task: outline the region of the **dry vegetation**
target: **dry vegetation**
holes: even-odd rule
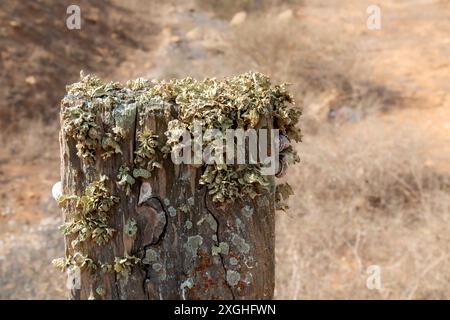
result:
[[[447,270],[449,261],[450,180],[448,176],[440,174],[426,164],[423,155],[430,138],[418,136],[414,128],[394,128],[376,120],[371,119],[349,128],[324,128],[319,135],[307,137],[299,149],[303,157],[303,167],[293,168],[288,181],[297,187],[298,200],[291,202],[292,209],[287,215],[279,216],[277,228],[278,298],[380,298],[403,299],[410,298],[441,299],[449,297],[446,288],[450,275]],[[382,291],[366,289],[367,268],[371,265],[379,265],[382,273]]]
[[[365,2],[353,0],[339,7],[324,0],[306,1],[219,1],[197,0],[172,12],[162,29],[170,29],[155,55],[158,68],[147,72],[162,78],[191,74],[198,77],[227,75],[252,69],[266,73],[277,80],[290,82],[298,104],[303,110],[304,142],[296,146],[302,158],[301,165],[291,168],[287,179],[294,188],[296,195],[290,202],[291,210],[277,217],[277,260],[276,297],[284,299],[376,298],[389,299],[450,299],[448,284],[450,280],[450,216],[449,131],[448,62],[445,58],[442,39],[437,36],[450,30],[442,21],[449,8],[448,3],[436,1],[419,7],[408,7],[407,2],[384,1],[388,17],[402,16],[402,23],[413,26],[420,11],[429,10],[428,16],[419,21],[420,27],[389,28],[372,36],[365,29]],[[7,148],[0,160],[0,176],[6,188],[1,189],[1,210],[13,206],[28,213],[1,217],[0,263],[14,256],[13,241],[8,240],[13,232],[9,220],[26,221],[31,225],[41,223],[30,215],[29,210],[42,218],[59,216],[56,207],[48,204],[49,212],[18,205],[21,199],[17,195],[29,171],[16,167],[24,164],[41,173],[32,175],[42,204],[53,181],[58,175],[56,127],[46,127],[40,121],[21,123],[20,134],[3,136],[2,144]],[[0,297],[48,298],[61,297],[61,289],[49,290],[50,271],[44,271],[43,281],[34,281],[31,290],[9,286],[18,278],[5,282]],[[381,266],[382,290],[366,289],[367,268],[371,265]],[[247,10],[247,20],[231,28],[227,22],[236,11]],[[425,61],[404,54],[417,48],[428,54],[435,64],[433,68]],[[51,257],[45,247],[40,247],[43,257],[36,258],[43,269]],[[11,274],[12,267],[3,264],[0,270],[2,279]],[[427,30],[430,44],[421,40],[420,28]],[[126,74],[143,75],[137,62],[136,67]],[[445,97],[435,104],[435,93],[442,91]],[[291,18],[279,14],[290,8],[292,12]],[[28,270],[23,259],[16,259],[23,269]],[[70,62],[72,70],[78,68],[78,63]],[[193,37],[196,22],[201,27]],[[422,80],[423,69],[431,71]],[[16,91],[10,90],[9,95],[20,97]],[[128,1],[137,9],[139,1]],[[420,90],[420,101],[413,95]],[[393,60],[397,51],[401,60]],[[8,192],[11,185],[16,195]],[[11,177],[9,170],[18,174]]]

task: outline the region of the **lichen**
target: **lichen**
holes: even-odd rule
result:
[[[232,236],[231,241],[240,253],[247,254],[250,250],[250,246],[245,240],[245,239],[236,234],[233,233]]]
[[[111,273],[113,270],[113,265],[109,263],[103,263],[99,262],[100,267],[100,271],[104,274]]]
[[[203,241],[203,237],[199,235],[194,235],[196,236],[190,236],[187,241],[184,245],[184,247],[192,257],[193,257],[197,256],[197,252],[198,248],[202,245]]]
[[[236,286],[240,280],[240,276],[239,272],[232,270],[227,270],[226,274],[226,278],[227,282],[230,286]]]
[[[185,227],[188,231],[189,230],[191,229],[193,225],[191,221],[189,220],[188,219],[185,223]]]
[[[216,256],[220,254],[221,252],[221,248],[217,246],[212,246],[211,253],[214,256]]]
[[[211,229],[212,229],[212,231],[216,232],[218,227],[217,221],[215,219],[212,215],[208,213],[200,219],[197,223],[197,225],[201,225],[206,221]]]
[[[235,257],[231,257],[230,260],[230,265],[233,265],[234,266],[238,264],[239,262]]]
[[[152,266],[152,269],[156,271],[157,272],[158,272],[163,268],[162,264],[158,263],[154,263]]]
[[[187,279],[181,283],[180,288],[182,290],[184,290],[186,288],[192,289],[194,285],[193,279],[189,278]]]
[[[241,211],[243,215],[247,218],[251,218],[251,217],[253,214],[254,209],[251,207],[247,205],[243,207]]]
[[[286,211],[289,207],[287,203],[287,201],[292,194],[293,196],[293,190],[291,186],[287,183],[283,183],[276,186],[275,198],[276,204],[276,209],[279,210]]]
[[[186,298],[185,293],[186,288],[188,289],[192,289],[194,286],[194,280],[193,282],[192,278],[189,278],[185,280],[180,284],[180,288],[183,300],[187,299]]]
[[[174,207],[170,206],[168,209],[169,214],[171,217],[175,217],[177,213],[177,211]]]
[[[169,115],[171,106],[176,106],[178,116],[168,123],[165,145],[158,145],[158,136],[150,130],[145,128],[138,132],[134,163],[135,167],[132,171],[133,177],[147,179],[153,170],[161,166],[156,156],[159,149],[166,157],[179,142],[178,138],[172,139],[172,132],[186,129],[193,133],[194,122],[202,122],[204,129],[219,129],[223,134],[228,129],[257,129],[264,125],[262,119],[273,118],[273,127],[279,129],[281,134],[291,141],[300,141],[301,133],[297,126],[301,112],[295,107],[293,98],[289,93],[285,84],[273,85],[268,77],[258,72],[248,72],[232,78],[196,80],[189,78],[167,81],[153,81],[142,79],[131,80],[124,86],[118,83],[103,83],[96,77],[82,75],[80,81],[68,87],[68,93],[62,103],[62,115],[64,132],[75,140],[79,156],[92,162],[96,157],[99,149],[104,158],[121,152],[120,143],[125,137],[136,112],[142,126],[149,114],[163,111]],[[267,177],[261,174],[260,164],[201,164],[203,172],[200,179],[200,184],[206,185],[213,201],[220,202],[248,196],[253,198],[271,187]],[[295,163],[299,160],[293,147],[289,146],[280,153],[286,163]],[[212,146],[212,153],[226,153],[221,146]],[[205,138],[202,147],[211,142]]]
[[[219,245],[219,247],[221,251],[221,253],[227,255],[229,252],[229,247],[228,243],[224,242],[220,242]]]
[[[153,249],[150,248],[146,250],[144,259],[142,261],[143,263],[148,265],[152,263],[152,262],[156,262],[158,257],[158,253]]]
[[[131,274],[132,268],[141,261],[140,259],[134,256],[129,256],[126,252],[124,256],[125,257],[115,257],[114,262],[114,267],[113,265],[114,270],[120,279],[125,281],[123,282],[127,282],[130,274]]]
[[[130,173],[130,168],[126,166],[122,165],[119,169],[119,172],[117,176],[117,183],[120,187],[126,191],[126,195],[130,195],[131,193],[131,187],[135,184],[135,180],[131,174]]]
[[[77,267],[81,269],[79,270],[84,270],[93,272],[93,271],[97,270],[97,266],[93,260],[86,255],[79,252],[77,252],[72,256],[70,255],[66,257],[57,258],[52,260],[52,265],[57,268],[59,268],[62,272],[72,267]]]
[[[179,210],[184,213],[188,213],[190,208],[190,206],[186,203],[183,204],[178,207],[178,211]]]
[[[106,291],[105,288],[102,287],[102,286],[98,286],[100,287],[97,287],[95,291],[97,295],[101,296],[99,297],[104,297],[106,295]]]
[[[293,100],[287,90],[286,85],[272,85],[268,77],[259,73],[249,72],[242,75],[221,80],[213,79],[207,79],[200,81],[189,78],[178,80],[155,82],[157,83],[144,94],[155,99],[169,103],[176,104],[179,108],[179,117],[171,121],[168,126],[168,145],[172,146],[178,144],[178,139],[171,140],[172,132],[187,129],[192,133],[194,121],[199,121],[204,125],[204,129],[220,129],[223,133],[228,129],[256,129],[264,117],[274,117],[274,127],[279,129],[281,134],[292,140],[299,141],[301,137],[300,130],[296,127],[301,113],[293,105]],[[259,165],[246,164],[242,165],[209,164],[204,166],[204,171],[199,183],[206,185],[214,201],[221,202],[238,198],[246,195],[253,197],[259,194],[258,189],[266,189],[270,186],[266,177],[261,174]],[[292,148],[284,152],[287,158],[298,161]],[[213,152],[224,152],[213,147]],[[209,142],[204,140],[204,144]]]
[[[124,226],[124,232],[127,236],[132,237],[135,235],[138,229],[137,223],[134,218],[129,218],[131,219],[128,219]]]
[[[87,186],[84,195],[80,196],[72,196],[66,197],[60,201],[63,204],[69,201],[75,201],[75,210],[69,214],[69,221],[65,222],[60,228],[65,235],[76,234],[76,237],[71,246],[76,247],[79,243],[89,239],[94,241],[100,245],[106,244],[111,238],[115,230],[108,223],[111,214],[111,210],[114,205],[119,202],[119,198],[112,196],[106,186],[107,176],[101,176],[99,180],[94,182]]]
[[[77,154],[80,158],[84,159],[89,163],[95,162],[97,150],[102,150],[100,155],[104,160],[113,154],[122,153],[120,143],[124,137],[124,128],[119,126],[114,125],[112,120],[108,119],[107,115],[113,116],[113,110],[120,100],[118,93],[121,89],[120,84],[116,83],[103,83],[97,78],[93,76],[81,74],[80,81],[68,86],[68,93],[62,101],[62,108],[61,113],[63,124],[63,132],[76,141]],[[103,123],[99,123],[98,113],[105,112],[106,118],[102,119]]]
[[[158,136],[154,134],[151,130],[146,129],[137,133],[137,145],[135,153],[136,156],[134,162],[137,168],[133,172],[134,177],[137,178],[141,177],[145,178],[149,178],[152,171],[156,168],[161,168],[161,164],[156,161],[156,151],[158,148]]]

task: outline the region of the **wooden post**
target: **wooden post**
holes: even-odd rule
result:
[[[142,112],[151,109],[151,103],[120,100],[123,89],[102,86],[90,78],[84,80],[101,93],[92,91],[81,93],[80,87],[69,91],[62,104],[60,141],[62,196],[59,198],[66,223],[63,227],[65,233],[66,257],[54,262],[61,268],[79,272],[79,279],[74,279],[70,292],[70,299],[272,299],[274,287],[274,236],[275,192],[274,177],[268,177],[270,187],[259,189],[256,198],[245,195],[232,201],[214,202],[207,186],[199,183],[204,168],[185,164],[175,165],[161,149],[167,142],[168,122],[179,117],[177,104],[164,104],[162,112]],[[143,132],[152,133],[155,140],[150,140],[159,146],[152,157],[142,155]],[[96,105],[97,96],[107,100],[108,94],[116,100],[105,107]],[[139,161],[145,158],[147,167],[142,171]],[[271,127],[274,119],[267,118],[266,124]],[[153,170],[152,164],[161,164]]]

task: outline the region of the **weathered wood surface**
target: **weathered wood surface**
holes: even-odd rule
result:
[[[204,186],[198,185],[200,170],[188,165],[174,165],[170,158],[164,159],[158,154],[162,168],[155,170],[149,179],[136,181],[129,196],[116,182],[117,173],[123,164],[133,167],[134,153],[136,146],[136,132],[142,128],[134,111],[126,120],[127,127],[126,136],[121,143],[122,154],[115,155],[105,160],[98,156],[93,165],[86,165],[77,155],[76,142],[60,130],[62,192],[67,195],[81,195],[88,184],[97,180],[101,174],[108,176],[107,187],[121,201],[112,208],[110,223],[117,231],[106,245],[101,246],[91,241],[82,242],[76,249],[96,261],[112,263],[116,257],[123,257],[125,253],[141,258],[141,262],[132,267],[132,272],[128,279],[122,279],[114,272],[103,273],[81,270],[81,288],[70,290],[70,299],[272,299],[274,287],[274,190],[264,191],[254,199],[247,198],[224,204],[213,203]],[[142,125],[158,133],[160,145],[165,145],[165,133],[169,117],[163,114],[150,116]],[[137,232],[131,236],[125,232],[125,227],[132,218],[137,222]],[[74,236],[65,236],[66,256],[76,254],[71,245]],[[65,216],[74,209],[73,204],[64,207],[63,212]],[[99,125],[106,126],[101,117],[97,120]],[[103,288],[99,295],[98,288]]]

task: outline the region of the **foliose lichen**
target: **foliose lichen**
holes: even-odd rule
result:
[[[124,226],[124,232],[127,236],[132,237],[135,235],[138,229],[137,223],[135,219],[131,218],[129,219],[128,219]]]
[[[135,160],[134,160],[136,167],[134,171],[134,175],[136,178],[141,177],[146,178],[150,177],[152,171],[156,168],[160,168],[161,164],[156,161],[156,151],[158,148],[158,136],[154,134],[152,130],[145,130],[137,133],[137,145],[135,153]]]
[[[65,235],[75,234],[76,238],[72,243],[72,247],[76,247],[78,243],[91,239],[100,245],[106,244],[111,238],[116,230],[108,224],[111,213],[110,211],[115,204],[119,202],[119,198],[111,195],[106,185],[107,177],[102,175],[99,180],[88,185],[83,196],[63,196],[60,201],[61,204],[71,201],[75,201],[75,210],[71,212],[68,217],[69,221],[65,222],[60,228]]]

